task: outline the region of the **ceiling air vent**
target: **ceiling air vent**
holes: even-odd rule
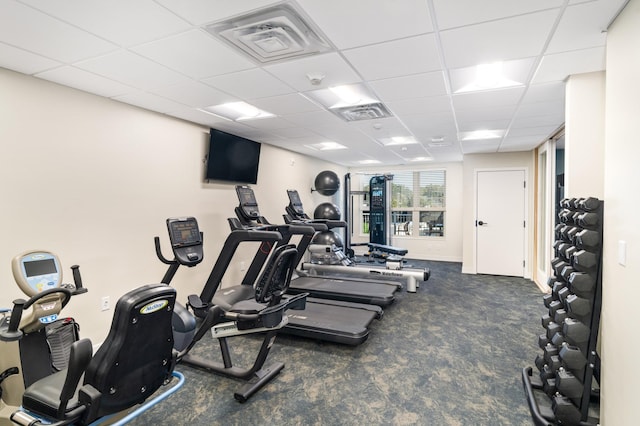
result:
[[[381,103],[370,103],[372,104],[359,105],[350,107],[334,108],[330,110],[346,121],[356,121],[378,119],[391,117],[392,115],[388,109]]]
[[[315,54],[332,50],[331,46],[320,33],[313,23],[308,19],[303,17],[302,13],[293,3],[284,3],[255,11],[245,15],[237,16],[227,20],[206,25],[205,30],[226,42],[231,44],[261,63],[273,62],[296,57]]]

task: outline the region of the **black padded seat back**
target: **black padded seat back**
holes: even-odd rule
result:
[[[259,303],[266,303],[270,305],[274,305],[279,303],[282,296],[288,289],[296,262],[298,252],[295,245],[287,244],[276,248],[272,254],[268,263],[257,282],[255,289],[255,300]]]
[[[124,294],[117,302],[111,327],[109,334],[92,359],[85,373],[84,383],[91,385],[101,393],[100,406],[97,415],[102,416],[117,412],[142,402],[160,387],[169,378],[173,364],[172,359],[173,341],[171,320],[176,297],[176,290],[163,284],[154,284],[141,287]]]

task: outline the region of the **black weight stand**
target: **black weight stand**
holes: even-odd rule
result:
[[[549,312],[541,317],[545,332],[539,336],[538,343],[543,352],[534,360],[539,373],[534,375],[534,368],[528,367],[522,370],[522,381],[533,421],[537,425],[568,425],[595,426],[600,422],[593,410],[599,403],[600,364],[600,358],[597,352],[597,345],[602,299],[602,258],[603,202],[598,198],[563,199],[560,203],[560,223],[556,226],[554,247],[556,256],[551,262],[555,275],[547,282],[553,291],[542,298]]]

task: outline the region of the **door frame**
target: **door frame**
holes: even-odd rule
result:
[[[553,250],[552,249],[554,232],[555,178],[555,140],[549,139],[536,148],[536,174],[535,178],[536,182],[535,206],[535,252],[534,259],[535,267],[534,282],[542,289],[551,275],[550,268]],[[545,154],[546,163],[544,181],[544,188],[540,187],[543,183],[540,168],[540,156]],[[544,250],[545,258],[544,265],[540,268],[539,250]],[[544,228],[538,225],[544,223]],[[541,202],[544,197],[544,204]]]
[[[525,166],[520,167],[485,168],[474,168],[473,176],[474,206],[474,221],[478,219],[478,173],[482,172],[503,171],[524,171],[525,186],[524,207],[524,218],[525,222],[524,231],[524,260],[525,258],[524,278],[531,279],[532,274],[529,241],[530,220],[529,219],[529,197],[530,193],[529,168]],[[477,274],[477,226],[474,225],[473,240],[473,267],[471,273]]]

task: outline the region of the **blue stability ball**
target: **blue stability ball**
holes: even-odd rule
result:
[[[339,248],[343,248],[344,246],[342,239],[339,235],[332,231],[328,230],[326,231],[318,232],[313,238],[311,244],[325,245],[328,246],[334,245]]]
[[[334,195],[338,190],[340,186],[340,181],[336,173],[332,171],[327,170],[319,173],[316,177],[314,183],[316,191],[323,195],[328,196]]]
[[[328,202],[319,204],[314,211],[314,219],[339,220],[341,215],[339,208],[335,204]]]

